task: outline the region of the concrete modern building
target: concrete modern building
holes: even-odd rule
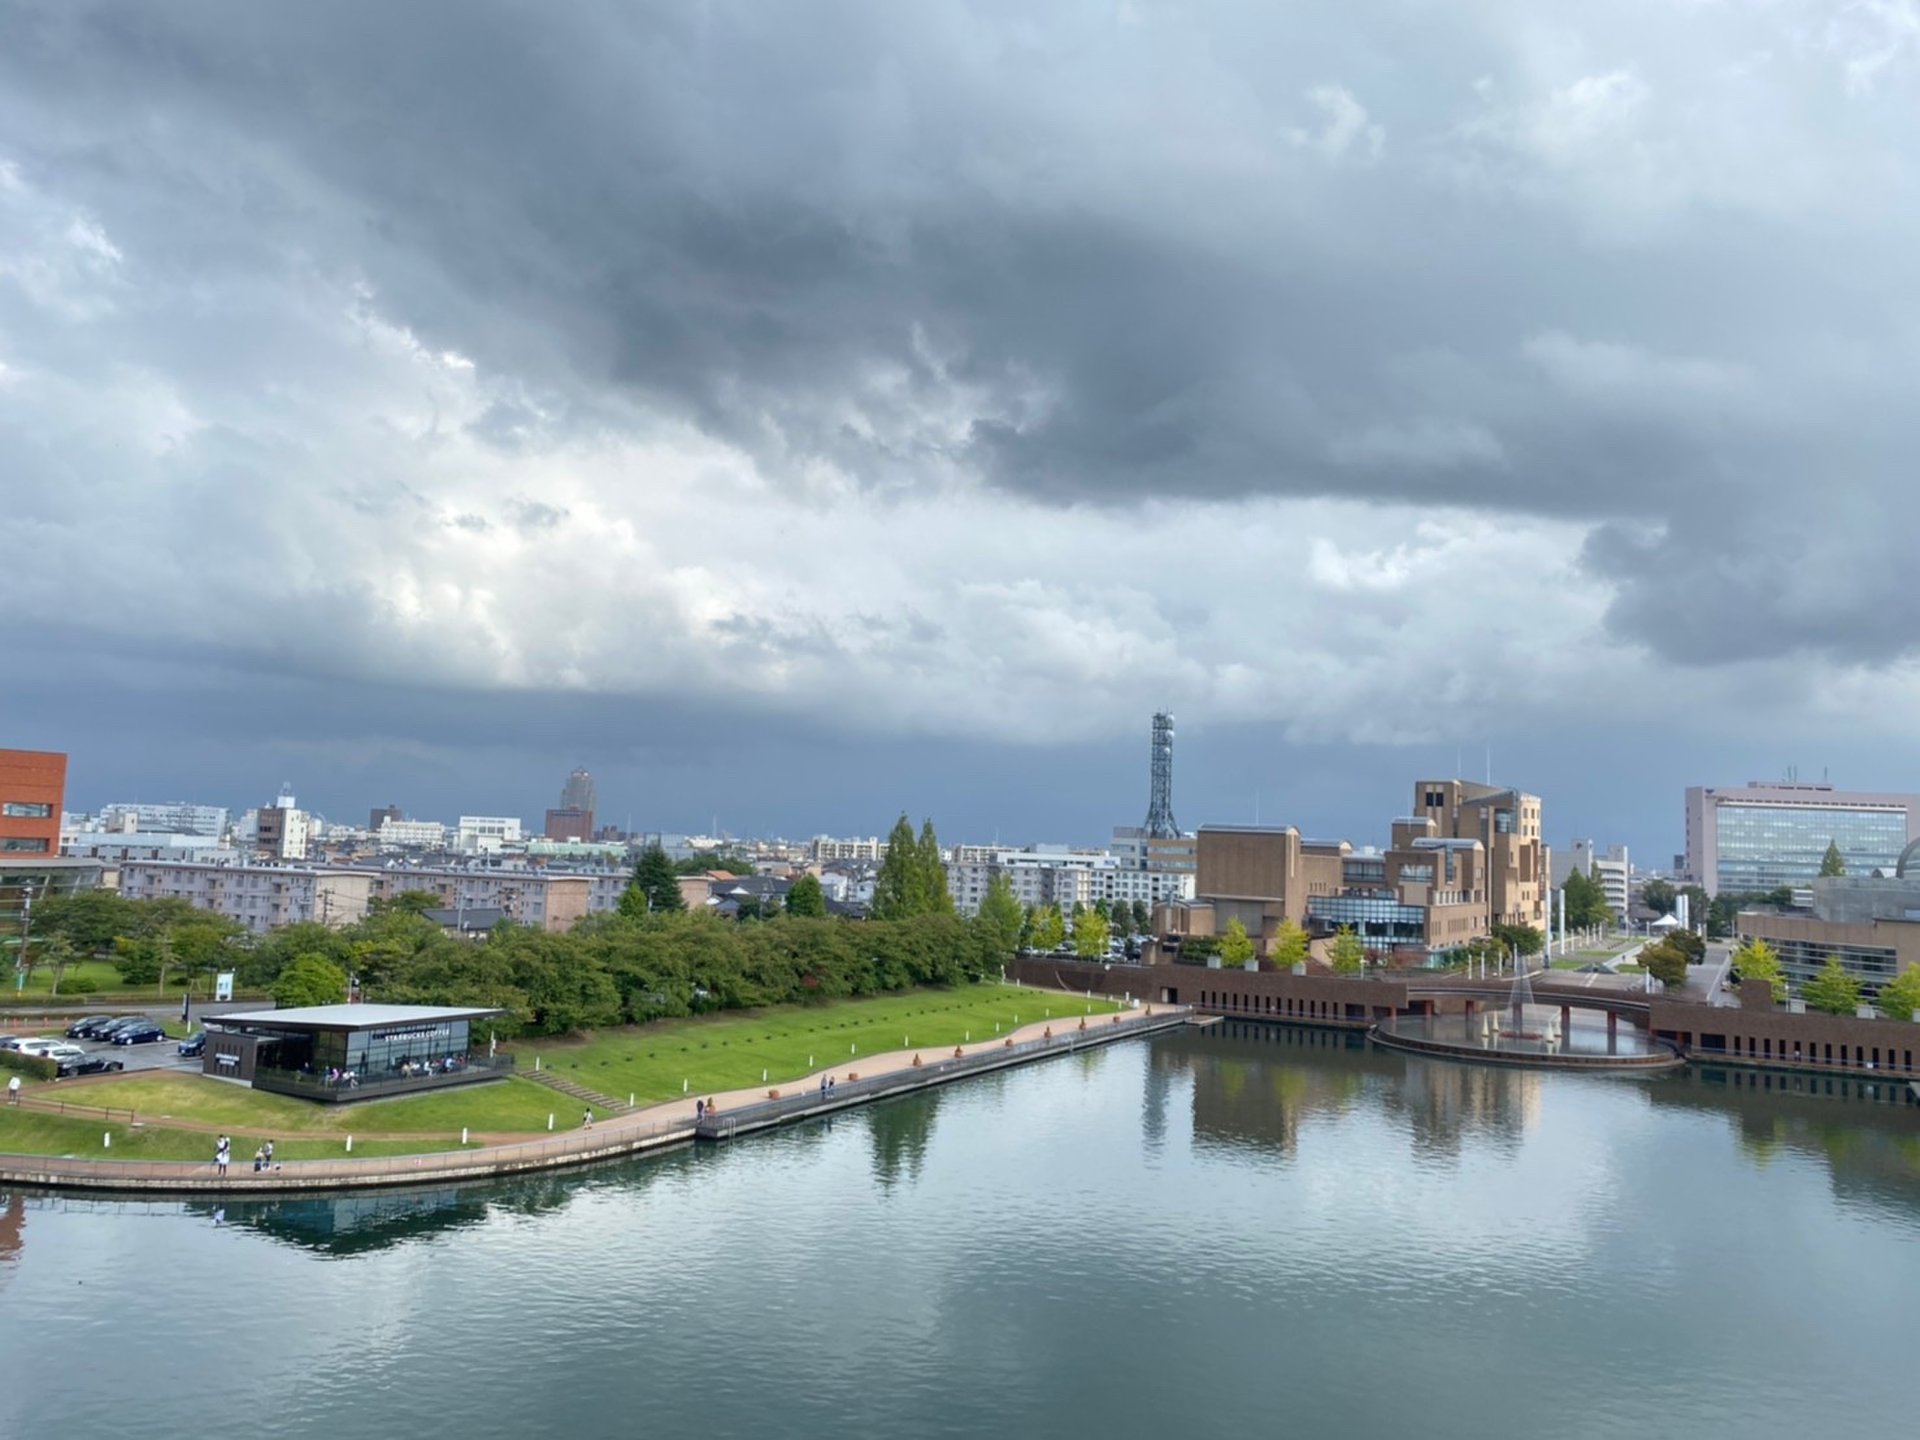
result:
[[[463,816],[458,817],[454,840],[454,848],[464,854],[496,854],[509,846],[518,846],[524,840],[521,821],[516,817]]]
[[[1058,905],[1067,912],[1076,904],[1140,900],[1152,905],[1192,897],[1193,875],[1127,867],[1112,852],[1059,845],[1036,845],[1023,848],[957,846],[947,866],[948,884],[958,912],[966,916],[976,913],[996,875],[1004,875],[1021,904],[1037,906]]]
[[[504,1013],[494,1009],[363,1004],[340,1004],[224,1014],[208,1021],[203,1073],[248,1083],[258,1090],[339,1104],[501,1078],[512,1071],[512,1058],[474,1049],[472,1026]]]
[[[145,834],[156,833],[219,839],[225,835],[229,820],[229,810],[223,806],[181,801],[165,802],[117,802],[103,806],[93,828],[101,831]]]
[[[1838,846],[1850,876],[1868,876],[1875,868],[1892,869],[1905,847],[1920,837],[1920,794],[1839,791],[1824,783],[1752,782],[1743,787],[1689,787],[1686,792],[1686,850],[1683,878],[1716,895],[1723,892],[1760,893],[1783,887],[1804,887],[1817,877],[1830,844]]]
[[[374,832],[375,842],[380,850],[439,850],[447,844],[447,826],[437,821],[403,819],[388,814]]]
[[[1734,927],[1740,940],[1762,938],[1779,953],[1784,977],[1795,992],[1823,968],[1829,956],[1836,956],[1861,985],[1863,999],[1871,1000],[1880,987],[1902,970],[1920,963],[1920,874],[1901,877],[1856,876],[1817,878],[1811,882],[1811,913],[1764,911],[1739,913]]]
[[[239,864],[246,858],[217,835],[198,833],[133,832],[89,829],[62,833],[61,852],[72,857],[96,860],[109,867],[116,867],[130,860],[169,860],[206,864]]]
[[[885,858],[887,842],[875,836],[838,839],[822,835],[814,838],[808,845],[810,858],[817,863],[860,860],[877,862]]]

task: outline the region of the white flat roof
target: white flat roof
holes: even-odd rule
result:
[[[338,1004],[224,1014],[207,1017],[209,1024],[250,1024],[302,1029],[362,1029],[489,1017],[502,1013],[499,1009],[375,1004]]]

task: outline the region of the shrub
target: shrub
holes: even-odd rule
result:
[[[17,1051],[0,1050],[0,1070],[14,1070],[41,1080],[52,1080],[58,1078],[58,1063],[50,1058],[27,1055]]]
[[[88,995],[96,992],[98,988],[97,983],[91,978],[81,976],[62,980],[62,993],[70,995]]]

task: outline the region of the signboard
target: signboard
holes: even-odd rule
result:
[[[233,1000],[234,981],[235,977],[234,972],[219,972],[216,977],[214,1000],[224,1002]]]

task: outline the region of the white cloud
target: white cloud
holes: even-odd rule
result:
[[[1328,160],[1341,160],[1349,156],[1369,160],[1380,156],[1385,140],[1385,128],[1372,120],[1364,106],[1343,86],[1336,84],[1316,85],[1305,92],[1305,98],[1321,113],[1317,128],[1290,127],[1284,132],[1289,143],[1298,148],[1308,149]]]

